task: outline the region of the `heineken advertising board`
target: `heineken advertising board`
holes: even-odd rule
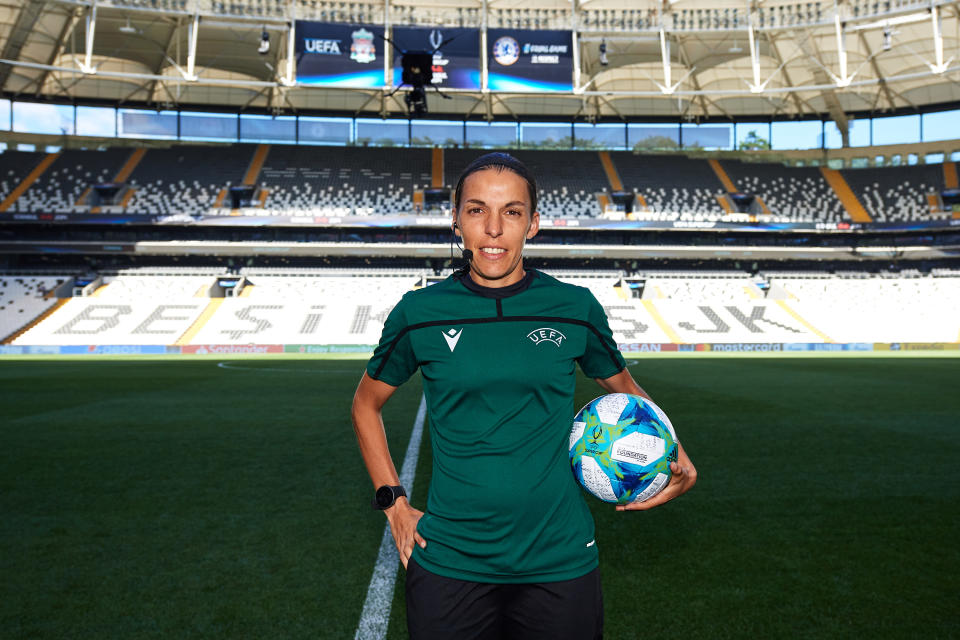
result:
[[[302,21],[297,21],[295,29],[295,47],[298,84],[327,87],[368,88],[379,88],[384,86],[384,55],[388,55],[390,46],[384,39],[384,30],[383,26],[337,24]]]

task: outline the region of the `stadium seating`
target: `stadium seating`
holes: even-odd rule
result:
[[[930,219],[946,219],[951,218],[952,212],[932,212],[927,199],[929,193],[939,194],[944,187],[943,169],[937,164],[911,166],[853,169],[848,169],[841,172],[850,186],[874,221],[879,222],[891,222]]]
[[[866,274],[849,274],[844,277],[831,277],[784,274],[770,277],[770,286],[779,286],[786,294],[785,302],[811,324],[835,342],[955,342],[960,338],[958,324],[960,316],[960,274],[941,276],[920,275],[880,278]]]
[[[262,215],[357,215],[409,213],[413,211],[413,193],[416,189],[429,188],[431,180],[431,151],[427,149],[385,149],[273,146],[261,172],[260,184],[269,191],[263,210],[251,210],[246,213]]]
[[[643,279],[642,295],[634,295],[641,290],[629,286],[621,288],[618,293],[620,300],[603,303],[618,342],[676,342],[689,343],[706,342],[719,343],[742,342],[819,342],[819,338],[772,301],[764,299],[764,294],[752,278],[742,274],[649,273]]]
[[[42,276],[9,274],[0,276],[0,339],[3,339],[26,326],[38,316],[56,304],[57,298],[48,295],[69,278],[64,275],[46,275]]]
[[[607,314],[610,328],[617,343],[632,342],[667,343],[671,342],[669,335],[659,326],[639,300],[631,298],[627,290],[622,287],[623,282],[622,274],[618,273],[562,273],[554,274],[562,281],[588,288],[604,308]]]
[[[361,277],[335,272],[326,275],[292,272],[282,275],[253,271],[245,274],[251,286],[239,297],[226,299],[218,311],[192,340],[192,344],[271,344],[294,343],[319,344],[377,344],[387,316],[401,296],[421,279],[420,274],[394,274],[382,273]]]
[[[627,278],[618,272],[557,273],[559,279],[589,288],[605,308],[618,343],[956,342],[960,336],[960,273],[866,275],[862,274],[822,275],[776,273],[755,277],[733,272],[653,272]],[[92,296],[73,299],[14,342],[21,345],[92,344],[154,344],[231,345],[268,344],[372,345],[378,342],[386,316],[403,293],[427,281],[425,272],[417,271],[351,273],[343,270],[278,270],[252,269],[242,272],[247,282],[238,297],[210,299],[207,292],[219,273],[214,270],[127,272],[105,277],[106,284]],[[23,313],[27,321],[45,307],[40,303]],[[35,283],[21,286],[37,290]],[[53,286],[53,279],[42,286]]]
[[[637,219],[660,220],[716,220],[723,217],[724,211],[715,196],[724,193],[723,187],[706,160],[688,158],[682,155],[633,154],[629,152],[612,152],[611,155],[625,189],[641,195],[646,200],[649,210],[634,212]]]
[[[92,296],[72,298],[54,314],[19,337],[13,344],[42,345],[85,345],[89,344],[112,345],[171,345],[187,331],[211,300],[206,297],[207,290],[214,281],[218,269],[204,273],[193,270],[183,273],[167,270],[152,274],[138,272],[105,276],[103,285]]]
[[[46,155],[41,152],[7,151],[0,153],[0,199],[5,199],[23,180]],[[11,207],[11,211],[21,211],[18,197]]]
[[[802,167],[788,168],[781,164],[765,163],[754,163],[724,160],[722,165],[739,192],[760,196],[772,214],[770,222],[837,222],[845,219],[846,215],[841,203],[816,167]]]
[[[420,214],[414,203],[414,192],[432,186],[432,150],[423,148],[333,147],[271,145],[256,183],[265,199],[237,211],[228,196],[216,203],[226,187],[241,183],[258,146],[250,144],[206,146],[190,145],[148,150],[126,181],[133,189],[125,202],[103,207],[101,211],[168,216],[183,215],[316,216]],[[633,217],[640,220],[707,222],[731,219],[718,198],[727,192],[707,160],[676,154],[653,154],[618,151],[609,154],[625,190],[643,197]],[[766,207],[763,219],[768,222],[840,222],[849,216],[818,168],[724,160],[719,162],[738,191],[759,196]],[[548,217],[594,217],[603,214],[598,195],[610,195],[611,187],[596,151],[508,150],[528,166],[538,181],[541,214]],[[928,198],[945,188],[942,167],[935,164],[910,166],[845,170],[839,171],[876,223],[950,218],[951,212],[932,212]],[[89,210],[93,198],[80,200],[93,184],[112,181],[132,150],[127,147],[102,151],[66,150],[11,206],[10,211],[62,213]],[[10,151],[0,154],[0,195],[8,195],[43,158],[43,153]],[[487,150],[447,149],[444,153],[445,186],[452,189],[463,167]]]
[[[595,217],[602,213],[595,194],[609,192],[609,186],[601,164],[595,151],[551,151],[509,150],[509,153],[527,165],[539,185],[539,209],[542,216],[557,217]],[[478,150],[447,150],[445,161],[448,187],[453,188],[463,168],[485,152]]]
[[[187,146],[149,150],[130,176],[128,183],[136,189],[126,208],[126,212],[159,215],[194,215],[210,213],[220,191],[226,186],[240,184],[253,156],[256,145],[239,144],[230,146]]]
[[[80,198],[97,183],[111,182],[131,150],[123,148],[114,148],[100,151],[92,150],[65,150],[47,170],[18,200],[20,211],[64,213],[89,209],[90,201],[79,202]]]

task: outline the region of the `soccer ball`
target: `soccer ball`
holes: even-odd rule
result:
[[[598,397],[583,407],[574,419],[569,442],[570,463],[575,478],[587,491],[604,502],[622,504],[645,501],[659,493],[667,484],[671,476],[670,463],[677,460],[678,445],[672,424],[663,411],[651,401],[639,396],[619,393]]]

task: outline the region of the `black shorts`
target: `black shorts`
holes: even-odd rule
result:
[[[524,584],[494,584],[465,581],[436,575],[423,568],[410,557],[406,574],[406,600],[408,629],[411,640],[538,640],[598,640],[602,638],[603,608],[599,568],[581,577],[567,581]]]

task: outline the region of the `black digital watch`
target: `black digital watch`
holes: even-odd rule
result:
[[[376,490],[375,496],[372,502],[372,507],[377,510],[384,510],[390,508],[395,502],[398,497],[406,497],[405,489],[401,486],[397,486],[383,485]]]

